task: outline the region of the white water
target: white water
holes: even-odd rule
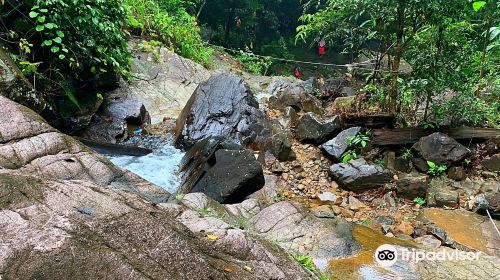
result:
[[[143,157],[125,156],[109,155],[105,156],[116,165],[132,172],[148,181],[157,185],[172,193],[176,191],[180,182],[178,168],[182,159],[184,152],[175,148],[169,143],[163,143],[153,150],[153,153]]]

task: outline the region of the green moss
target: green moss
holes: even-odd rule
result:
[[[43,193],[43,184],[40,180],[30,177],[17,176],[8,174],[0,174],[0,209],[13,209],[30,206],[37,202],[42,200],[44,196]]]

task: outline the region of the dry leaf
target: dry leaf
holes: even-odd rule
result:
[[[208,234],[207,237],[212,240],[217,240],[218,238],[219,237],[215,234]]]
[[[233,271],[231,267],[227,267],[223,270],[228,273],[234,272]]]

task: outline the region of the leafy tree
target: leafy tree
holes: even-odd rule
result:
[[[390,111],[395,113],[397,109],[396,95],[398,88],[398,83],[401,61],[409,45],[417,34],[429,26],[438,25],[443,21],[464,8],[467,2],[463,0],[452,0],[443,5],[441,1],[399,0],[328,0],[324,6],[315,5],[320,8],[310,13],[306,12],[301,18],[304,24],[298,27],[297,39],[327,37],[325,38],[351,37],[349,41],[351,50],[364,46],[371,40],[376,40],[379,44],[385,45],[384,53],[392,54],[392,60],[390,84],[387,96]],[[310,7],[315,0],[311,0],[305,7]]]

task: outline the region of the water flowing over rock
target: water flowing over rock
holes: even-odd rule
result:
[[[349,146],[348,138],[356,136],[361,130],[361,127],[354,127],[343,131],[336,136],[336,137],[320,146],[321,150],[325,153],[325,155],[337,162],[341,160],[343,154],[345,153]]]
[[[176,134],[176,143],[186,148],[192,147],[197,142],[211,136],[223,136],[239,144],[246,145],[254,142],[258,142],[258,138],[269,133],[262,121],[264,115],[258,108],[258,104],[248,87],[241,77],[224,72],[220,72],[215,74],[208,80],[200,85],[195,92],[182,112],[177,121]]]
[[[319,119],[319,117],[313,113],[306,113],[301,117],[295,130],[295,136],[299,141],[306,142],[311,142],[319,145],[325,142],[335,134],[340,128],[340,118],[336,116],[332,118],[323,120]]]
[[[203,217],[186,206],[166,202],[169,197],[167,192],[129,173],[122,171],[75,140],[58,132],[32,111],[0,96],[0,188],[0,276],[9,279],[106,279],[312,279],[311,275],[297,263],[290,259],[284,251],[219,221],[213,217]],[[216,239],[207,237],[207,233],[217,233]],[[214,201],[216,207],[223,207]]]
[[[219,137],[210,137],[194,145],[186,154],[181,162],[180,171],[184,173],[178,193],[184,194],[194,192],[201,192],[221,203],[237,203],[243,201],[246,197],[259,190],[264,186],[265,182],[262,167],[253,154],[239,145],[223,138]]]
[[[392,174],[389,170],[379,166],[367,163],[362,157],[361,159],[352,160],[346,163],[335,164],[330,167],[329,172],[330,176],[340,184],[341,186],[353,191],[361,191],[382,186],[385,184],[390,182],[392,178]]]
[[[418,152],[421,157],[427,161],[433,162],[437,164],[443,164],[450,165],[461,162],[464,159],[471,154],[470,150],[465,147],[452,138],[442,133],[438,132],[422,138],[413,146],[414,150]]]

